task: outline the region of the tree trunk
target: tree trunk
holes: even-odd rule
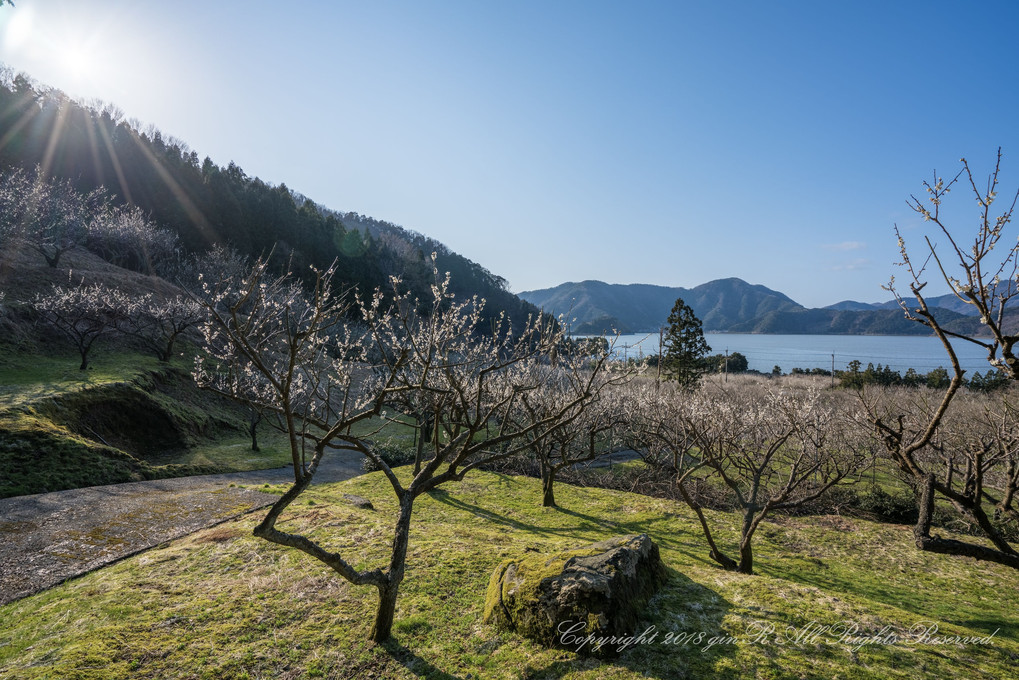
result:
[[[930,531],[934,508],[934,474],[928,473],[922,487],[918,522],[914,529],[914,537],[917,548],[923,551],[959,556],[966,556],[981,560],[988,561],[1019,569],[1019,556],[1013,552],[1005,552],[961,541],[931,536]]]
[[[753,573],[753,558],[751,537],[749,536],[740,541],[740,557],[738,566],[736,570],[738,573],[752,575]]]
[[[715,543],[700,504],[689,494],[683,482],[677,482],[677,485],[687,505],[694,511],[698,518],[702,528],[703,533],[710,549],[710,557],[721,565],[725,570],[734,571],[737,567],[737,563],[719,550]]]
[[[418,428],[416,432],[416,447],[414,465],[414,472],[415,478],[421,470],[423,459],[423,452],[425,436],[425,432],[429,429],[428,420],[418,417]]]
[[[1007,466],[1005,487],[1003,491],[1003,496],[997,506],[997,512],[996,516],[1007,515],[1015,516],[1015,511],[1011,506],[1016,490],[1016,482],[1017,478],[1016,471],[1016,462],[1009,458]]]
[[[377,643],[383,643],[391,637],[391,629],[394,622],[396,604],[398,592],[398,585],[389,584],[389,585],[379,587],[379,601],[374,624],[370,634],[372,640]]]
[[[924,542],[931,539],[930,534],[930,526],[932,521],[934,504],[934,480],[933,473],[929,473],[924,484],[921,488],[921,494],[919,503],[917,524],[914,528],[914,537],[916,544],[919,549],[924,550]]]
[[[81,362],[80,367],[79,365],[79,370],[83,371],[87,370],[88,366],[88,350],[80,350]]]
[[[757,508],[752,502],[744,510],[744,519],[741,531],[741,539],[739,549],[739,563],[736,570],[739,573],[753,575],[753,563],[752,538],[759,522],[755,520],[755,515]]]
[[[171,337],[167,342],[166,346],[163,350],[159,352],[159,359],[161,362],[168,363],[171,361],[173,354],[174,339]]]
[[[404,577],[406,556],[409,542],[409,531],[414,499],[412,493],[408,492],[400,500],[400,512],[395,528],[392,552],[387,581],[379,586],[379,602],[374,623],[370,635],[374,642],[380,643],[389,639],[395,615],[395,611],[399,587]]]
[[[999,551],[1007,554],[1011,554],[1019,556],[1011,546],[1008,541],[994,525],[989,517],[981,506],[979,499],[976,499],[967,509],[970,515],[976,520],[978,525]]]
[[[554,496],[555,469],[544,461],[540,462],[543,498],[542,507],[557,507]]]
[[[254,414],[249,417],[249,430],[251,441],[251,450],[256,452],[260,450],[257,441],[257,426],[261,419],[261,414]]]

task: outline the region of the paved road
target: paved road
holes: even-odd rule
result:
[[[579,463],[574,467],[579,471],[596,468],[609,467],[615,464],[635,460],[641,457],[639,453],[630,449],[627,449],[600,456],[591,461]]]
[[[292,467],[269,470],[232,473],[92,487],[4,499],[0,499],[0,606],[154,546],[272,503],[278,496],[238,486],[293,482]],[[341,449],[326,456],[314,478],[316,484],[339,481],[361,474],[361,454]]]

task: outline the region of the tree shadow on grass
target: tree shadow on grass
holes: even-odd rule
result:
[[[995,637],[1019,642],[1019,624],[1014,620],[983,618],[978,606],[966,601],[953,605],[950,597],[932,589],[915,587],[907,582],[896,582],[892,579],[864,578],[837,569],[823,568],[812,570],[801,569],[791,570],[778,563],[764,563],[756,570],[761,574],[815,588],[825,592],[859,598],[897,608],[934,623],[954,625],[970,629],[975,635],[987,635],[997,630]]]
[[[567,651],[571,658],[554,660],[545,664],[530,664],[522,670],[521,677],[535,680],[560,678],[571,673],[600,667],[609,676],[613,667],[624,668],[640,676],[661,679],[712,677],[718,660],[735,653],[736,646],[722,627],[722,621],[732,605],[716,592],[690,579],[675,569],[668,566],[668,579],[659,592],[647,605],[638,629],[629,634],[639,641],[614,658],[600,659]]]
[[[392,658],[403,666],[411,673],[418,677],[433,680],[464,680],[461,676],[453,675],[441,670],[399,642],[394,636],[380,645],[389,653]]]
[[[555,527],[534,524],[511,518],[507,516],[465,501],[443,488],[437,488],[428,492],[428,496],[437,501],[495,523],[524,531],[552,535],[573,534],[579,531],[610,530],[614,531],[639,524],[635,522],[616,522],[570,510],[557,506],[547,509],[577,518],[578,524],[573,526]],[[508,478],[500,473],[499,477]]]
[[[692,580],[667,564],[669,578],[659,592],[644,609],[645,614],[638,629],[624,634],[639,637],[644,633],[644,639],[613,659],[599,659],[568,651],[569,658],[528,665],[520,673],[523,678],[559,678],[568,674],[600,667],[623,667],[641,676],[665,679],[688,677],[711,677],[718,659],[735,653],[735,641],[721,642],[728,634],[722,630],[722,622],[731,605],[717,592]],[[606,531],[616,535],[648,533],[662,550],[678,553],[708,565],[718,566],[705,556],[706,547],[697,554],[697,548],[704,542],[700,533],[655,530],[647,521],[614,521],[559,506],[548,510],[575,520],[566,526],[554,527],[521,520],[475,505],[438,488],[428,494],[433,500],[486,521],[519,531],[550,537],[575,537],[578,545],[603,538]]]
[[[717,563],[705,557],[707,548],[700,553],[695,552],[690,548],[691,543],[699,545],[703,542],[701,534],[683,531],[683,535],[691,537],[691,541],[678,541],[671,536],[677,531],[662,532],[650,530],[646,521],[613,521],[561,507],[548,508],[551,511],[574,518],[578,521],[573,525],[558,527],[552,527],[527,522],[507,516],[465,501],[440,488],[427,493],[432,499],[490,522],[524,532],[547,536],[576,536],[579,545],[590,537],[584,536],[584,532],[599,532],[610,531],[617,534],[633,534],[650,533],[659,547],[676,551],[692,559],[710,566],[717,566]]]
[[[587,528],[597,527],[602,529],[614,531],[620,530],[628,534],[652,533],[654,540],[660,548],[675,551],[703,564],[710,566],[719,567],[718,563],[705,556],[708,550],[703,540],[703,535],[698,532],[690,532],[681,530],[671,529],[667,532],[659,531],[654,531],[654,527],[649,527],[647,522],[634,521],[630,522],[615,522],[603,519],[558,506],[555,510],[563,514],[573,516],[583,521]],[[688,548],[692,545],[703,546],[703,551],[699,554]],[[675,538],[678,534],[689,537],[690,541],[682,541]]]

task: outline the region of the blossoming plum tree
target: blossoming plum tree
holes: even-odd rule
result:
[[[295,480],[256,528],[254,534],[274,543],[295,548],[323,562],[352,584],[374,586],[380,595],[370,638],[381,643],[390,636],[400,584],[404,577],[414,499],[444,483],[460,479],[478,466],[520,453],[528,436],[538,436],[581,414],[595,396],[604,359],[579,369],[558,359],[552,350],[561,342],[561,330],[546,318],[533,319],[519,330],[500,323],[488,333],[478,332],[484,302],[478,299],[458,300],[449,292],[449,278],[435,280],[429,300],[411,299],[394,279],[392,290],[367,296],[334,294],[334,268],[318,272],[310,295],[290,276],[271,276],[264,261],[259,261],[242,281],[207,284],[203,296],[209,314],[203,330],[205,353],[196,363],[194,374],[199,384],[248,405],[288,434]],[[342,554],[328,550],[311,537],[282,531],[276,525],[282,514],[308,487],[324,456],[340,447],[361,451],[386,476],[399,503],[388,566],[358,570]],[[431,396],[437,431],[432,456],[412,476],[394,471],[353,426],[387,414],[387,409],[412,393]],[[539,364],[570,375],[567,389],[557,407],[530,421],[510,417],[523,397],[544,389],[544,373],[533,369]]]

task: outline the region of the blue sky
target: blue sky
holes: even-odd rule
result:
[[[935,171],[954,176],[964,155],[982,177],[992,169],[998,146],[1004,150],[1003,194],[1019,185],[1019,2],[994,2],[343,2],[16,0],[16,8],[0,8],[0,61],[76,97],[114,102],[130,117],[155,126],[223,165],[233,160],[249,174],[287,186],[337,210],[355,210],[430,235],[508,279],[514,292],[586,279],[688,286],[732,275],[779,290],[807,306],[888,299],[881,287],[897,270],[893,223],[915,247],[923,227],[904,201]],[[972,199],[957,192],[959,232],[968,234],[976,220]]]

